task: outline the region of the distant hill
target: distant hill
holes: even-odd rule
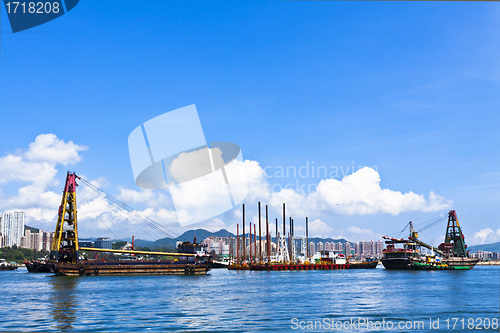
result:
[[[25,230],[30,230],[31,233],[38,233],[39,231],[39,229],[25,225]]]
[[[202,241],[207,238],[212,236],[219,237],[229,237],[230,234],[232,238],[236,236],[225,229],[222,229],[216,232],[212,232],[202,229],[197,229],[195,230],[190,230],[183,233],[179,238],[180,241],[188,241],[193,242],[195,237],[197,238],[197,242]],[[139,247],[160,248],[175,248],[177,240],[167,237],[155,241],[151,241],[139,239],[135,239],[134,245]],[[132,240],[126,239],[130,242]]]
[[[212,232],[202,229],[197,229],[195,230],[190,230],[183,233],[179,238],[179,240],[184,241],[188,241],[193,242],[195,236],[197,238],[197,242],[203,241],[205,239],[212,236],[217,237],[229,237],[229,235],[233,238],[237,237],[230,232],[224,229],[222,229],[216,232]],[[135,239],[134,245],[138,247],[147,247],[152,249],[157,248],[175,248],[177,240],[166,237],[155,241],[151,241],[139,239]],[[320,242],[327,243],[325,242],[345,243],[348,241],[344,239],[320,238],[314,237],[316,238],[309,238],[309,242],[313,242],[316,243]],[[276,242],[275,237],[271,241]],[[130,242],[131,242],[131,239],[125,239]],[[250,236],[247,232],[246,237]]]
[[[467,248],[471,253],[477,252],[478,250],[482,251],[495,252],[500,252],[500,242],[496,242],[498,243],[487,244],[471,246]]]
[[[320,242],[324,243],[328,242],[330,243],[332,242],[339,243],[339,242],[344,244],[349,241],[344,239],[340,239],[324,238],[309,238],[309,242],[313,242],[316,243]]]

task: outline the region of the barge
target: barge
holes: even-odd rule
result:
[[[470,257],[462,230],[458,222],[456,211],[452,210],[448,212],[448,223],[444,242],[440,244],[438,248],[429,245],[418,239],[418,233],[414,230],[412,222],[409,222],[410,232],[408,239],[397,239],[384,236],[386,240],[387,248],[383,250],[383,254],[382,263],[386,269],[439,270],[468,270],[473,268],[480,259]],[[422,247],[431,250],[431,254],[423,257],[420,250]],[[395,244],[403,244],[403,248],[397,248]],[[440,258],[435,255],[438,254]]]
[[[76,180],[81,178],[68,171],[61,204],[59,209],[54,239],[49,258],[45,265],[45,269],[60,276],[120,275],[203,275],[211,270],[211,258],[202,250],[202,246],[196,243],[196,237],[193,242],[178,242],[177,252],[173,253],[145,251],[102,249],[79,247],[78,238],[76,199]],[[97,251],[101,252],[142,255],[150,255],[160,257],[160,260],[123,260],[101,261],[82,260],[81,251]],[[164,257],[173,257],[170,261]]]

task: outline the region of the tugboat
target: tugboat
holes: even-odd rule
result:
[[[390,238],[386,236],[382,236],[386,240],[387,248],[383,250],[383,257],[381,261],[383,265],[386,269],[410,269],[410,264],[412,261],[420,256],[420,254],[416,248],[416,244],[404,239],[400,239]],[[398,248],[395,244],[403,244],[403,248]]]
[[[4,259],[0,259],[0,271],[16,270],[19,266],[16,264],[6,262],[6,260]]]
[[[438,259],[434,253],[426,255],[425,256],[423,260],[415,260],[410,263],[410,265],[411,269],[416,270],[441,270],[452,269],[445,263],[439,258]]]

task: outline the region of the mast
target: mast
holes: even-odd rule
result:
[[[262,256],[261,239],[261,209],[260,200],[258,203],[259,222],[259,263],[262,262]]]
[[[267,254],[268,260],[266,261],[270,262],[270,242],[269,229],[268,212],[268,205],[266,205],[266,240]]]
[[[308,217],[306,217],[306,248],[307,258],[309,258],[309,250],[308,233]]]
[[[452,244],[453,256],[462,257],[467,257],[465,241],[461,228],[459,224],[455,210],[450,210],[449,212],[447,229],[446,230],[446,234],[444,243]]]
[[[245,204],[243,204],[243,216],[242,237],[242,261],[244,262],[246,259],[246,254],[245,231]]]
[[[76,179],[77,177],[74,172],[68,172],[62,198],[59,208],[57,222],[53,241],[50,254],[50,260],[60,262],[66,262],[77,263],[79,250],[78,245],[77,211],[76,196]]]

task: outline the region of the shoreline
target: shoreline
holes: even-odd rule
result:
[[[500,260],[486,260],[484,261],[480,261],[475,265],[500,265]]]

